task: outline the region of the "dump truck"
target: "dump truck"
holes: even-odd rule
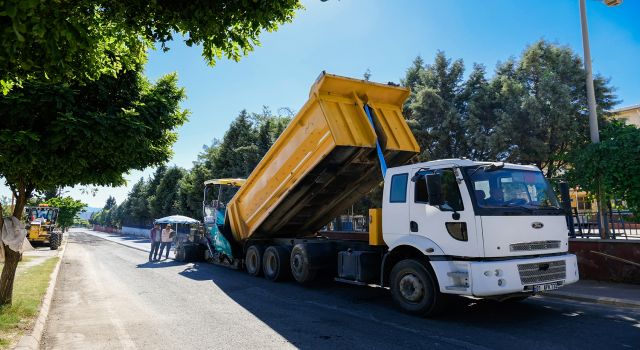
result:
[[[420,149],[401,112],[409,91],[402,87],[374,83],[323,73],[313,85],[307,101],[246,180],[218,179],[205,182],[203,205],[209,258],[273,281],[292,279],[307,285],[323,270],[339,282],[389,288],[394,302],[403,312],[432,316],[442,313],[453,295],[502,300],[521,300],[539,292],[556,289],[579,280],[576,256],[568,253],[568,227],[564,211],[549,183],[536,166],[457,159],[448,159],[410,164]],[[323,226],[380,183],[383,187],[382,208],[369,209],[369,232],[365,237],[348,239],[320,231]],[[238,187],[237,191],[226,205],[220,200],[221,187]]]
[[[38,206],[26,207],[24,216],[25,220],[25,226],[27,233],[27,238],[31,244],[40,244],[49,245],[51,250],[57,250],[61,243],[63,234],[61,229],[57,225],[57,220],[59,208],[51,207],[46,204],[42,204]]]

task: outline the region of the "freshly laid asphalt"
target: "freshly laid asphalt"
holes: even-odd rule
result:
[[[274,283],[223,267],[202,263],[180,263],[169,260],[151,263],[147,261],[148,253],[128,246],[146,248],[144,240],[125,245],[82,232],[72,232],[68,241],[42,345],[46,349],[269,349],[295,348],[342,349],[402,348],[489,349],[631,349],[640,347],[640,309],[535,296],[521,303],[504,303],[460,299],[445,316],[437,319],[425,319],[402,314],[393,307],[388,291],[384,289],[352,286],[326,281],[306,288],[293,282]]]

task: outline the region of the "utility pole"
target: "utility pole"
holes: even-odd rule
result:
[[[584,63],[586,74],[586,80],[587,96],[589,111],[589,122],[591,142],[595,144],[600,142],[598,126],[596,101],[593,81],[591,55],[590,50],[588,28],[586,12],[586,5],[585,0],[579,0],[580,4],[580,12],[582,36],[584,55]],[[597,179],[598,187],[596,195],[597,211],[597,217],[600,237],[604,239],[607,238],[609,230],[606,215],[606,205],[603,199],[601,188],[601,175],[599,174]],[[606,6],[618,6],[623,0],[605,0]]]

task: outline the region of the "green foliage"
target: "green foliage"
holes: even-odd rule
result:
[[[524,163],[532,163],[543,169],[548,177],[553,177],[562,172],[567,166],[567,154],[571,151],[582,147],[588,143],[588,110],[586,96],[585,74],[582,61],[570,48],[557,46],[544,41],[540,41],[525,49],[518,62],[507,62],[498,67],[497,76],[500,80],[501,101],[502,109],[498,119],[496,134],[496,144],[500,159]],[[601,122],[616,102],[611,88],[607,86],[608,82],[601,77],[596,77],[594,81],[599,115]]]
[[[108,210],[117,205],[116,200],[113,196],[109,196],[105,204],[104,209],[107,210]]]
[[[245,111],[241,111],[237,118],[231,124],[221,141],[214,140],[211,146],[205,147],[203,152],[198,156],[198,160],[194,162],[194,166],[181,180],[179,184],[179,213],[196,218],[202,218],[202,193],[204,181],[214,178],[247,178],[252,171],[286,127],[291,119],[287,116],[275,115],[265,106],[261,113],[250,114]],[[235,189],[224,188],[221,199],[227,203],[235,192]]]
[[[141,178],[132,188],[126,200],[121,205],[127,217],[132,218],[132,220],[125,220],[123,217],[123,224],[126,222],[137,226],[141,226],[145,225],[152,220],[152,217],[149,210],[149,206],[147,194],[148,194],[147,187],[148,187],[143,178]]]
[[[157,42],[165,51],[174,34],[180,34],[187,46],[198,45],[202,47],[202,55],[209,64],[213,65],[218,58],[225,57],[236,60],[251,51],[259,42],[259,34],[263,31],[275,31],[280,24],[291,21],[295,10],[302,8],[297,0],[249,1],[222,0],[218,1],[161,2],[141,0],[124,1],[102,0],[90,0],[68,1],[8,0],[0,3],[0,62],[0,86],[5,94],[16,84],[30,78],[43,79],[48,78],[54,81],[83,81],[96,79],[105,74],[115,76],[145,62],[145,51]]]
[[[150,225],[154,219],[177,214],[202,219],[202,199],[204,181],[214,178],[246,178],[286,127],[291,119],[287,116],[274,115],[268,108],[264,107],[262,112],[250,114],[243,110],[232,123],[221,141],[214,140],[210,146],[205,146],[189,171],[176,167],[167,168],[164,164],[159,166],[148,180],[141,178],[132,188],[126,200],[117,206],[94,213],[90,221],[93,224],[109,226],[127,226],[142,227]],[[236,190],[228,188],[223,193],[222,200],[228,202]]]
[[[500,160],[539,165],[549,178],[560,173],[567,167],[567,153],[588,143],[588,112],[586,99],[585,76],[581,60],[570,48],[558,46],[542,40],[525,49],[519,59],[511,59],[497,66],[494,76],[489,79],[483,66],[475,64],[468,78],[464,80],[464,66],[462,60],[451,61],[443,52],[438,52],[433,63],[425,65],[419,56],[407,71],[402,84],[411,88],[412,93],[405,105],[405,115],[422,149],[419,160],[425,160],[461,157],[479,160]],[[599,117],[603,118],[616,102],[613,90],[602,77],[596,77],[595,82]]]
[[[175,214],[178,209],[177,205],[178,187],[179,182],[185,174],[185,170],[177,167],[171,167],[164,172],[153,195],[149,200],[149,205],[151,217],[158,218]]]
[[[65,230],[73,225],[77,214],[84,212],[84,209],[87,205],[79,200],[76,200],[71,197],[67,196],[68,197],[55,197],[48,200],[45,203],[52,207],[55,207],[59,208],[57,223],[58,226]]]
[[[602,190],[606,194],[606,198],[626,202],[628,208],[638,214],[640,213],[640,178],[636,175],[640,173],[640,129],[632,125],[626,125],[621,122],[611,122],[601,130],[601,142],[597,144],[590,144],[583,148],[574,150],[569,157],[573,166],[568,172],[567,176],[572,186],[577,186],[592,193],[597,193],[597,179],[601,179]]]
[[[184,98],[184,91],[177,87],[177,77],[173,74],[162,77],[155,84],[151,84],[138,72],[131,71],[116,78],[105,76],[84,86],[30,80],[0,99],[0,113],[3,117],[3,122],[0,126],[0,174],[15,192],[21,185],[29,195],[32,190],[43,191],[54,187],[81,184],[116,186],[124,184],[123,174],[131,169],[143,169],[166,161],[172,153],[171,146],[176,139],[174,129],[186,121],[187,112],[180,109],[179,104]]]
[[[404,106],[404,114],[422,150],[417,160],[422,161],[460,157],[486,161],[498,160],[537,165],[550,177],[556,176],[570,167],[568,153],[588,145],[588,111],[586,99],[585,74],[580,58],[568,48],[557,46],[541,40],[526,48],[518,59],[511,59],[498,65],[492,78],[488,78],[484,66],[475,64],[465,81],[463,60],[451,60],[442,52],[437,53],[433,63],[427,65],[421,57],[417,57],[406,72],[401,84],[411,89],[411,94]],[[597,100],[601,122],[616,102],[613,90],[602,77],[596,77],[595,82]],[[376,188],[355,204],[356,212],[366,214],[366,208],[381,206],[381,189]]]
[[[76,216],[73,221],[73,226],[80,226],[85,227],[89,226],[89,221],[80,217]]]
[[[405,105],[405,116],[409,121],[410,126],[423,151],[420,156],[420,160],[444,158],[461,157],[467,154],[464,142],[464,127],[458,95],[462,92],[462,82],[464,67],[462,60],[457,60],[453,62],[445,56],[444,52],[439,51],[433,64],[418,68],[422,58],[417,58],[414,62],[414,66],[410,68],[404,81],[407,86],[411,88],[412,93]]]

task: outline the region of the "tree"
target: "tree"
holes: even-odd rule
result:
[[[498,153],[500,150],[495,147],[494,139],[496,135],[500,106],[499,93],[495,81],[488,81],[486,77],[486,71],[484,66],[475,63],[473,69],[463,87],[460,96],[463,105],[462,114],[465,116],[463,122],[467,157],[476,160],[494,160],[498,158]]]
[[[510,60],[498,67],[496,76],[497,88],[501,93],[501,112],[498,120],[495,138],[496,146],[502,150],[501,159],[507,161],[534,164],[544,170],[547,177],[557,176],[567,165],[567,154],[573,150],[588,145],[588,111],[586,98],[585,73],[581,58],[569,48],[555,45],[541,40],[525,49],[518,61]],[[617,102],[607,80],[601,77],[594,78],[599,117],[602,124],[607,111]]]
[[[142,177],[138,182],[133,185],[131,190],[128,195],[127,200],[122,205],[126,214],[122,219],[123,225],[142,226],[146,226],[151,221],[152,217],[149,209],[147,185]]]
[[[149,201],[150,212],[153,219],[176,214],[178,209],[178,185],[185,172],[184,169],[175,166],[167,169],[157,187],[153,197]]]
[[[204,181],[214,178],[214,177],[210,169],[210,163],[203,159],[199,155],[199,161],[194,162],[194,167],[182,177],[178,185],[178,197],[179,202],[178,204],[179,212],[186,216],[199,219],[203,218],[202,208],[203,194],[203,189]]]
[[[222,142],[220,145],[220,151],[221,156],[215,159],[214,165],[217,171],[216,177],[240,177],[247,176],[260,159],[258,155],[256,143],[257,143],[255,131],[251,116],[244,109],[231,124],[225,134]]]
[[[117,205],[116,200],[113,196],[109,196],[105,203],[104,210],[108,210]]]
[[[125,184],[123,174],[131,169],[142,169],[165,162],[171,154],[171,146],[176,138],[175,129],[186,121],[187,112],[182,110],[179,105],[185,96],[183,90],[177,87],[176,75],[166,75],[152,85],[137,71],[127,71],[116,78],[106,75],[84,85],[73,83],[53,83],[34,80],[26,80],[21,88],[15,88],[8,94],[0,98],[0,113],[4,121],[0,125],[0,173],[16,197],[16,204],[12,215],[21,219],[24,206],[34,191],[44,191],[57,186],[90,185],[108,185],[115,186]],[[15,269],[21,255],[5,246],[6,261],[0,279],[0,306],[11,302]]]
[[[166,165],[162,164],[162,165],[158,166],[155,171],[153,175],[146,184],[145,188],[146,190],[146,199],[149,205],[149,212],[151,217],[157,217],[154,212],[153,208],[151,207],[151,203],[154,202],[154,197],[156,193],[157,188],[161,181],[167,169]]]
[[[636,174],[640,174],[640,129],[632,125],[626,125],[622,122],[614,121],[604,127],[601,131],[601,142],[597,144],[590,144],[583,148],[573,150],[569,157],[571,167],[567,175],[571,185],[579,187],[591,193],[597,193],[598,185],[597,179],[601,178],[600,183],[607,200],[625,201],[628,207],[636,214],[640,214],[640,179]]]
[[[87,205],[79,200],[76,200],[71,197],[67,196],[68,197],[57,197],[47,200],[45,203],[52,207],[56,207],[59,208],[58,216],[57,220],[57,224],[64,232],[75,223],[74,222],[76,215],[84,211],[84,209]]]
[[[158,42],[164,51],[175,34],[180,35],[187,46],[197,45],[202,47],[202,55],[209,64],[213,65],[218,58],[225,57],[237,60],[258,45],[260,31],[275,31],[280,24],[291,21],[295,10],[302,8],[297,0],[249,1],[234,1],[230,0],[177,2],[136,0],[128,1],[88,0],[57,2],[30,0],[7,0],[2,3],[0,19],[3,28],[0,32],[0,84],[6,94],[14,83],[20,83],[28,78],[50,79],[54,82],[74,80],[98,79],[103,74],[114,76],[144,61],[145,51]]]
[[[567,155],[573,150],[585,146],[588,142],[588,121],[585,83],[581,59],[569,48],[551,44],[542,40],[526,48],[518,59],[510,59],[498,65],[493,78],[487,78],[485,68],[475,64],[468,78],[463,80],[464,66],[462,60],[453,61],[441,52],[437,52],[434,63],[426,65],[420,56],[416,58],[401,82],[413,91],[404,106],[405,116],[422,150],[418,160],[464,157],[476,160],[499,160],[537,165],[550,177],[556,176],[568,167]],[[601,122],[616,102],[613,90],[602,77],[595,77],[596,94]]]
[[[202,218],[203,182],[213,178],[236,177],[247,178],[255,167],[287,126],[291,118],[291,111],[287,108],[280,108],[286,115],[275,115],[265,106],[261,112],[252,114],[242,111],[227,130],[222,141],[216,140],[209,146],[205,146],[195,162],[193,168],[185,174],[179,183],[179,196],[178,212],[191,217]],[[227,187],[222,193],[222,201],[227,202],[236,191]]]
[[[408,71],[403,83],[412,89],[412,94],[405,104],[404,113],[422,151],[418,159],[423,160],[458,157],[466,156],[468,152],[464,138],[465,133],[461,110],[462,106],[458,96],[463,88],[462,82],[464,70],[464,65],[462,60],[451,61],[442,51],[438,51],[433,64],[421,66],[423,60],[419,57],[414,60],[414,64]]]

